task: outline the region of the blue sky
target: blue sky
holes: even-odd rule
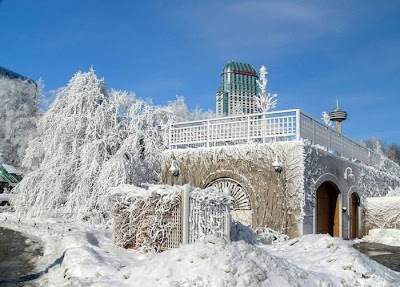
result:
[[[349,119],[344,124],[344,133],[356,139],[379,138],[391,143],[400,143],[399,111],[400,103],[400,1],[234,1],[192,1],[186,0],[150,1],[120,0],[116,1],[96,0],[0,0],[0,65],[36,80],[41,77],[45,82],[46,90],[53,90],[65,85],[77,70],[86,70],[93,65],[98,75],[104,77],[108,87],[133,91],[141,98],[152,98],[155,104],[164,104],[182,94],[191,108],[198,106],[204,109],[215,109],[215,93],[220,83],[220,72],[228,60],[250,62],[257,70],[264,64],[269,70],[269,91],[279,94],[277,109],[299,108],[320,119],[321,111],[332,111],[338,98],[341,107],[349,113]]]

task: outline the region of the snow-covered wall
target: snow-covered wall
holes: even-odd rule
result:
[[[400,196],[385,196],[387,197],[371,198],[366,198],[365,217],[365,230],[367,234],[371,229],[386,229],[391,228],[400,229]]]
[[[312,146],[299,141],[273,143],[190,149],[171,150],[164,152],[162,159],[162,182],[174,185],[181,185],[189,183],[197,187],[203,188],[218,181],[219,186],[230,185],[234,192],[237,187],[247,193],[251,206],[251,210],[232,211],[233,217],[256,228],[260,226],[265,226],[294,237],[299,235],[317,233],[317,227],[316,194],[319,187],[326,182],[336,187],[340,197],[338,207],[340,211],[339,219],[340,231],[339,236],[346,238],[352,237],[350,233],[351,223],[351,212],[350,199],[353,193],[359,207],[356,212],[357,220],[357,236],[364,232],[362,220],[365,212],[365,202],[367,197],[377,197],[386,195],[389,190],[394,189],[400,185],[400,167],[385,158],[373,167],[358,162],[343,158],[319,146]],[[273,165],[277,155],[282,165],[282,172],[279,176],[275,171]],[[171,165],[179,170],[179,176],[174,176],[171,171]],[[249,221],[244,217],[249,216]]]
[[[302,142],[276,142],[278,143],[206,148],[171,150],[164,152],[162,159],[162,182],[173,185],[181,185],[189,183],[195,187],[204,188],[216,181],[227,179],[238,184],[247,194],[250,200],[251,209],[249,222],[253,228],[260,226],[266,226],[294,237],[302,234],[302,221],[304,201],[304,148]],[[282,166],[282,172],[279,176],[272,165],[276,159],[276,155]],[[179,176],[174,176],[170,170],[173,160],[179,171]]]
[[[324,182],[329,181],[336,185],[340,192],[341,196],[341,207],[342,211],[341,218],[341,237],[348,238],[351,218],[350,209],[350,198],[352,193],[356,193],[360,200],[360,214],[362,218],[364,214],[366,198],[371,197],[378,197],[386,195],[390,189],[394,189],[400,185],[400,167],[395,164],[386,158],[382,158],[381,163],[375,167],[345,159],[326,150],[322,147],[305,145],[305,173],[304,182],[306,197],[304,211],[305,212],[303,229],[305,234],[315,233],[316,223],[316,194],[317,190]],[[360,230],[363,234],[366,230]]]

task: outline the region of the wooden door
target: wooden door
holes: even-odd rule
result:
[[[340,207],[341,197],[339,193],[337,196],[332,199],[333,203],[332,201],[333,206],[335,206],[334,210],[334,214],[333,231],[333,236],[336,237],[340,237]]]
[[[350,239],[358,237],[357,236],[357,231],[358,227],[357,225],[358,219],[357,215],[358,201],[357,195],[353,193],[350,198]]]
[[[328,192],[325,185],[323,185],[318,189],[317,194],[317,233],[320,234],[332,234],[332,230],[331,227],[332,223],[331,216],[331,211],[330,200]]]
[[[336,186],[329,182],[325,182],[319,187],[317,191],[317,197],[316,232],[319,234],[330,234],[331,236],[338,237],[340,236],[340,195],[335,187]]]

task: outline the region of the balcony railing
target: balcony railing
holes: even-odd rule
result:
[[[338,132],[298,109],[297,109],[258,114],[242,115],[238,116],[218,118],[206,120],[177,123],[170,125],[169,138],[169,149],[175,149],[205,147],[223,146],[254,143],[264,143],[278,141],[305,140],[310,143],[324,147],[326,150],[344,157],[371,165],[379,164],[381,156],[360,144],[356,141]]]

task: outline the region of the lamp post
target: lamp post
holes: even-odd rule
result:
[[[279,160],[278,156],[276,154],[275,160],[272,164],[272,165],[274,169],[277,174],[278,178],[280,178],[280,175],[282,171],[283,170],[282,165]]]
[[[172,160],[171,165],[169,169],[169,170],[172,174],[174,176],[178,176],[180,172],[177,164],[175,160]]]

